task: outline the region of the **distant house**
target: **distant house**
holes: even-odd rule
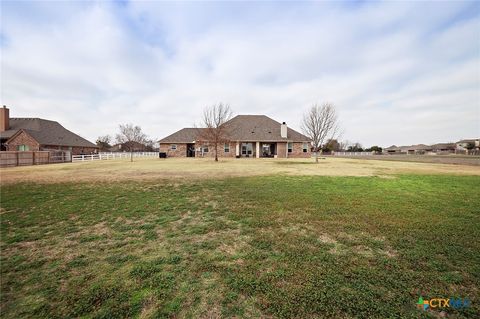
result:
[[[455,153],[456,147],[455,143],[440,143],[431,145],[420,144],[405,146],[399,146],[393,145],[382,150],[384,154],[407,154],[411,155],[434,154],[446,154]]]
[[[467,151],[469,146],[469,144],[473,146],[473,150],[480,150],[480,138],[476,139],[467,139],[461,140],[455,143],[457,151]]]
[[[239,115],[227,122],[228,132],[228,141],[222,144],[218,153],[219,157],[276,157],[280,158],[295,157],[311,157],[311,142],[309,138],[302,134],[288,127],[285,122],[280,123],[264,115]],[[158,141],[160,144],[160,152],[166,152],[167,156],[176,157],[197,157],[214,156],[208,141],[204,142],[199,141],[203,128],[184,128]]]
[[[393,145],[389,147],[383,149],[382,152],[388,154],[401,154],[401,148],[396,146],[397,145]]]
[[[127,142],[120,144],[116,144],[112,146],[109,150],[111,152],[132,152],[130,151],[137,152],[142,152],[151,151],[152,149],[146,145],[138,142],[132,141],[131,142]]]
[[[56,121],[47,120],[38,118],[9,118],[9,109],[4,106],[0,110],[0,142],[2,151],[28,151],[57,150],[70,151],[72,155],[83,154],[90,154],[98,151],[98,147],[94,144],[74,133],[66,129]]]
[[[433,149],[432,147],[424,144],[416,144],[418,145],[405,146],[401,146],[400,148],[402,153],[411,154],[417,154],[419,155],[427,153],[432,151]]]
[[[432,145],[432,151],[438,154],[444,154],[455,153],[456,147],[455,143],[438,143]]]

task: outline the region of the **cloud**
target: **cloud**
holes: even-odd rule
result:
[[[368,3],[364,4],[307,2],[301,3],[167,3],[163,2],[89,3],[2,3],[1,32],[1,103],[10,106],[12,116],[42,117],[57,120],[70,129],[92,140],[100,135],[116,133],[118,124],[129,122],[141,125],[145,132],[153,137],[163,137],[183,127],[198,123],[204,107],[221,101],[230,104],[236,113],[265,114],[299,129],[303,112],[313,103],[329,101],[337,105],[345,138],[368,145],[430,143],[478,136],[480,117],[480,5],[473,3]]]

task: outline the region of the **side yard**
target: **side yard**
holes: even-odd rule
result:
[[[452,154],[448,155],[393,155],[385,154],[383,155],[352,156],[338,156],[341,158],[350,158],[367,160],[371,160],[392,161],[425,163],[440,164],[470,165],[476,166],[480,166],[480,156],[472,155],[456,155]]]
[[[194,180],[213,179],[229,177],[279,175],[294,176],[389,176],[399,174],[416,174],[427,175],[438,174],[461,175],[473,175],[480,176],[480,166],[470,165],[460,165],[372,160],[364,159],[327,157],[316,164],[313,159],[222,159],[219,164],[210,159],[189,158],[153,159],[137,159],[132,163],[127,160],[120,160],[68,163],[61,164],[6,168],[0,169],[0,176],[2,184],[6,184],[22,182],[43,183],[76,182],[90,182],[139,181],[165,179],[186,180]]]
[[[1,192],[1,310],[3,318],[35,317],[158,318],[221,317],[336,318],[369,317],[437,318],[440,312],[419,310],[416,305],[418,298],[451,297],[469,298],[473,306],[460,310],[448,309],[449,318],[471,318],[479,313],[480,261],[480,199],[473,192],[480,187],[480,176],[424,175],[401,175],[388,177],[258,176],[203,180],[172,180],[42,184],[22,183],[2,185]]]

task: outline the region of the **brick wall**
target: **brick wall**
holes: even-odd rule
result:
[[[183,143],[174,143],[170,144],[160,144],[160,148],[159,151],[167,153],[167,157],[186,157],[187,151],[187,144]],[[224,152],[224,143],[218,144],[218,157],[235,157],[235,151],[236,143],[234,142],[229,143],[230,147],[230,151],[228,153]],[[214,157],[214,149],[212,145],[208,145],[209,153],[204,153],[203,157]],[[176,144],[177,148],[176,150],[172,150],[171,147],[172,144]],[[201,156],[200,152],[196,152],[197,157]],[[201,145],[195,145],[196,150]]]
[[[7,147],[7,151],[18,151],[17,147],[20,145],[26,145],[29,147],[29,151],[38,151],[40,146],[33,137],[32,137],[24,131],[22,131],[10,141],[8,143]]]
[[[228,143],[230,147],[229,152],[225,152],[224,143],[219,143],[217,147],[218,157],[228,158],[235,157],[236,147],[236,142],[231,142],[229,143]],[[209,152],[205,154],[204,153],[204,157],[211,157],[213,158],[215,156],[214,147],[213,145],[209,145]]]
[[[287,157],[296,158],[311,158],[310,145],[308,145],[307,150],[307,152],[303,152],[303,143],[299,143],[295,142],[294,144],[293,142],[293,151],[287,155],[289,156]]]
[[[284,158],[286,157],[287,143],[286,143],[281,142],[277,143],[277,158]]]
[[[187,151],[187,144],[183,143],[176,143],[177,147],[176,151],[171,149],[171,144],[160,144],[160,152],[166,152],[168,157],[186,157]],[[307,158],[311,157],[310,147],[305,154],[303,151],[303,143],[294,142],[293,145],[293,151],[287,155],[291,158]],[[224,143],[218,145],[218,157],[230,158],[234,158],[236,155],[236,142],[230,142],[230,151],[227,153],[224,152]],[[287,143],[279,142],[277,145],[277,158],[286,158]],[[212,145],[209,145],[209,152],[203,154],[203,157],[214,157],[214,150]],[[200,157],[201,155],[198,151],[195,156]],[[199,147],[199,145],[195,145],[195,149]]]
[[[177,146],[176,150],[172,150],[171,147],[172,144],[160,144],[160,146],[159,151],[167,153],[167,157],[186,157],[187,145],[188,144],[182,143],[172,143]]]

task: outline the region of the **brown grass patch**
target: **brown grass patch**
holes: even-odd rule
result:
[[[480,166],[409,162],[337,158],[329,157],[319,164],[305,165],[311,159],[222,159],[217,163],[209,159],[172,158],[167,160],[153,159],[137,159],[134,163],[124,160],[101,161],[81,163],[68,163],[22,167],[4,168],[0,169],[1,184],[21,182],[51,183],[66,182],[102,182],[132,180],[176,179],[188,180],[197,179],[210,179],[230,177],[268,175],[287,175],[291,176],[302,175],[325,176],[373,176],[386,177],[397,174],[444,174],[467,175],[480,175]],[[276,165],[285,161],[286,165]]]

